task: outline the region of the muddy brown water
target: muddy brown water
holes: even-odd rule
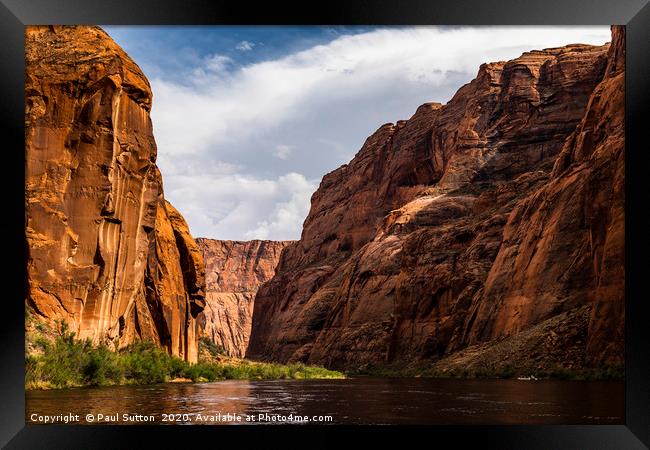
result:
[[[563,381],[471,380],[410,378],[353,378],[340,380],[285,380],[263,381],[231,380],[208,383],[102,387],[26,392],[26,423],[44,423],[46,416],[60,424],[68,416],[69,423],[172,424],[257,424],[261,423],[412,424],[624,424],[624,381]]]

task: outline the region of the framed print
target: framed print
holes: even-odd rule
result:
[[[197,436],[214,443],[233,438],[253,446],[295,441],[317,446],[337,444],[342,429],[383,441],[405,433],[497,448],[644,448],[650,441],[646,307],[642,286],[646,248],[644,125],[648,107],[648,2],[566,1],[523,5],[517,2],[334,2],[315,9],[200,2],[48,2],[2,0],[3,120],[7,163],[4,176],[7,292],[5,303],[2,441],[9,448],[115,448],[158,436],[164,444],[185,443]]]

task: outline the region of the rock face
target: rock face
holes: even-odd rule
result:
[[[614,27],[612,46],[576,45],[528,52],[513,61],[482,64],[475,80],[462,87],[446,105],[431,103],[422,105],[409,120],[381,126],[364,144],[352,161],[325,176],[314,196],[301,238],[283,252],[275,277],[260,288],[255,303],[249,357],[282,361],[303,361],[338,368],[361,368],[366,366],[441,360],[463,349],[496,340],[508,339],[551,319],[556,322],[587,314],[584,327],[560,327],[582,359],[574,362],[565,354],[565,364],[621,365],[623,360],[623,319],[624,145],[623,126],[624,28]],[[549,331],[549,326],[538,326],[535,330]],[[525,342],[539,342],[531,336]]]
[[[244,357],[249,341],[252,319],[254,299],[259,287],[274,276],[282,250],[293,241],[272,241],[264,240],[242,241],[231,241],[197,238],[197,242],[205,262],[206,276],[206,305],[203,316],[202,335],[207,337],[223,350],[229,356]]]
[[[149,113],[152,97],[150,86],[142,71],[105,32],[97,27],[30,27],[26,29],[26,242],[28,253],[28,306],[44,321],[66,320],[79,337],[122,347],[138,339],[151,340],[165,347],[173,354],[195,362],[197,353],[197,317],[204,305],[204,282],[201,256],[180,214],[164,201],[161,176],[155,164],[156,150]]]
[[[148,311],[143,309],[142,318],[152,317],[156,332],[148,336],[152,341],[158,342],[172,354],[183,357],[189,361],[194,362],[198,361],[198,348],[199,328],[205,303],[205,288],[204,265],[199,247],[190,234],[186,223],[178,211],[168,201],[160,201],[157,206],[156,227],[150,244],[145,275],[145,298]],[[134,317],[133,323],[138,323],[140,317]],[[154,330],[150,327],[143,327],[149,332]]]

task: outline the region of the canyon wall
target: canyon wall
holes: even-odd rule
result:
[[[254,298],[259,287],[273,277],[282,250],[292,241],[270,241],[266,240],[234,241],[197,238],[196,240],[205,262],[206,282],[206,305],[203,316],[202,335],[210,339],[229,356],[244,357],[249,341],[252,319]]]
[[[460,351],[493,342],[516,342],[519,354],[528,352],[539,365],[552,356],[555,367],[623,365],[624,111],[624,27],[614,27],[612,44],[597,47],[577,44],[525,53],[513,61],[482,64],[475,79],[461,88],[447,104],[429,103],[420,106],[410,119],[381,126],[365,143],[351,162],[326,175],[315,192],[300,240],[284,249],[274,277],[259,289],[255,302],[252,332],[248,352],[249,357],[283,362],[298,361],[350,369],[391,364],[440,361]],[[543,333],[525,341],[515,339],[525,334]]]
[[[28,258],[27,305],[38,319],[50,323],[64,319],[79,337],[121,348],[137,340],[153,341],[186,360],[195,361],[198,351],[198,317],[204,306],[204,276],[201,255],[180,214],[164,200],[161,175],[156,165],[156,149],[150,116],[152,93],[146,77],[124,51],[99,27],[30,26],[26,28],[26,172],[25,176],[26,242]]]

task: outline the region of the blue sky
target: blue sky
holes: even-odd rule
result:
[[[153,88],[152,118],[158,150],[158,164],[163,174],[165,195],[184,215],[194,236],[221,239],[298,239],[310,205],[310,198],[324,174],[349,161],[361,147],[366,137],[383,124],[409,118],[420,104],[431,101],[447,102],[460,86],[474,78],[481,63],[515,58],[525,51],[575,43],[602,44],[610,40],[609,27],[373,27],[187,26],[104,26],[107,31],[143,69]]]
[[[374,29],[370,27],[322,26],[146,26],[103,26],[105,30],[123,47],[145,72],[147,76],[155,75],[182,82],[185,74],[193,68],[199,66],[205,58],[215,54],[227,56],[233,59],[235,66],[243,66],[266,60],[271,60],[321,44],[325,44],[342,35],[362,33]]]

